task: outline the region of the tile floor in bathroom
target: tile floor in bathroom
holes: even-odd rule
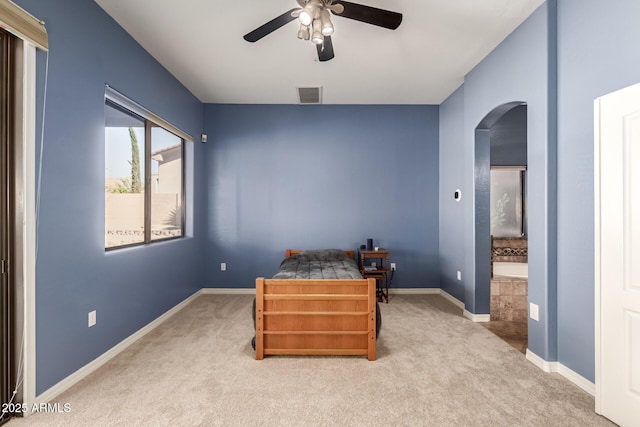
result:
[[[526,353],[527,345],[527,321],[528,313],[527,309],[528,299],[528,279],[501,276],[494,276],[491,281],[490,321],[481,324],[508,343],[513,347],[524,354]]]
[[[521,322],[498,320],[480,323],[480,324],[502,339],[514,348],[524,354],[526,354],[528,340],[527,329],[527,322]]]

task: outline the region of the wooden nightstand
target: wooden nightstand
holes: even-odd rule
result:
[[[377,286],[377,298],[380,302],[384,301],[388,304],[389,278],[389,250],[380,247],[378,250],[373,250],[359,249],[359,268],[364,278],[375,278]],[[375,268],[371,268],[371,261],[376,262]]]

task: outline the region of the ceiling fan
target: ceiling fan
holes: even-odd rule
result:
[[[355,20],[389,29],[394,30],[401,24],[403,15],[399,13],[340,0],[296,0],[300,7],[292,9],[275,18],[245,35],[244,39],[249,42],[255,42],[297,18],[301,24],[298,33],[298,38],[304,40],[310,40],[316,45],[319,61],[326,61],[334,59],[334,52],[331,38],[334,28],[330,18],[330,12],[334,15]]]

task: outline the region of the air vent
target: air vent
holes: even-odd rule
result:
[[[299,99],[299,103],[304,105],[309,104],[322,104],[322,87],[297,87]]]

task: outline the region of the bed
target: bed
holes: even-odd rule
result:
[[[255,358],[261,361],[265,355],[366,355],[369,361],[376,360],[376,339],[380,326],[381,318],[376,299],[376,279],[363,279],[354,260],[353,251],[332,250],[314,251],[287,250],[279,272],[272,279],[256,278],[255,321],[256,332],[255,341]]]

